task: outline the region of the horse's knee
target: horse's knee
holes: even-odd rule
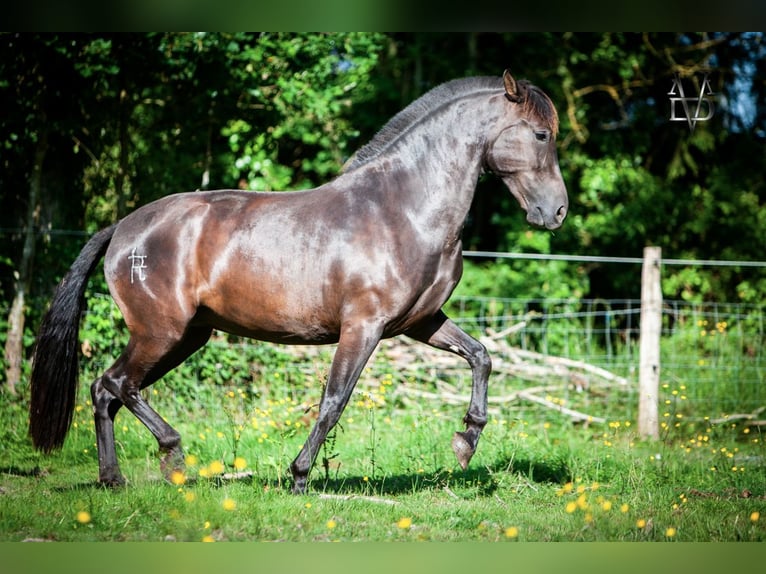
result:
[[[486,374],[486,377],[491,372],[492,366],[492,362],[491,357],[486,347],[481,343],[477,342],[472,351],[469,357],[469,362],[472,368]]]

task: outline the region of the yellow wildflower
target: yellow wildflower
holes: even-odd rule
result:
[[[408,529],[412,526],[412,522],[411,518],[407,517],[401,517],[397,523],[397,527],[401,529]]]
[[[186,477],[183,471],[175,470],[171,474],[170,479],[172,484],[179,486],[185,484],[186,480]]]
[[[91,515],[88,511],[82,510],[77,513],[76,518],[79,523],[83,524],[87,524],[91,522]]]

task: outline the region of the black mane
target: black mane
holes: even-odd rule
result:
[[[499,77],[473,77],[452,80],[435,87],[411,103],[396,115],[366,144],[359,149],[347,162],[342,171],[349,172],[377,157],[399,138],[431,112],[456,99],[481,91],[495,91],[499,92],[503,90],[503,80]],[[556,110],[551,101],[543,91],[526,81],[517,82],[519,90],[519,102],[523,107],[523,113],[537,117],[556,135],[558,129],[558,118]]]
[[[503,90],[503,84],[502,79],[498,77],[475,77],[452,80],[435,87],[411,103],[397,114],[375,135],[371,141],[359,149],[347,163],[343,171],[350,171],[366,163],[376,157],[410,128],[430,112],[455,99],[477,91],[486,90]]]

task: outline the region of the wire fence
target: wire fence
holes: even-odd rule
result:
[[[565,406],[587,414],[594,420],[637,420],[639,396],[638,377],[641,300],[635,299],[544,299],[465,297],[449,301],[448,312],[455,322],[475,337],[503,345],[490,351],[497,366],[518,355],[525,364],[542,357],[551,361],[565,360],[611,373],[626,384],[582,386],[580,382],[590,377],[583,369],[561,372],[557,365],[527,377],[524,370],[496,368],[492,378],[490,398],[544,388],[549,405],[530,404],[535,397],[529,393],[501,406],[503,417],[528,416],[531,410],[541,411]],[[695,303],[667,300],[663,302],[659,411],[665,425],[680,418],[691,421],[737,421],[756,424],[766,416],[766,327],[766,309],[762,306],[733,303]],[[175,392],[191,392],[214,385],[254,387],[256,393],[266,392],[271,378],[280,377],[297,396],[307,389],[320,390],[334,348],[285,347],[218,335],[208,345],[206,358],[180,375],[184,384],[175,386]],[[453,404],[465,408],[470,390],[470,370],[461,358],[442,352],[425,353],[423,344],[392,350],[387,341],[363,377],[362,386],[374,386],[377,380],[393,372],[400,381],[409,383],[408,392],[430,396],[436,406],[442,402],[441,393],[460,395]],[[88,381],[107,368],[123,349],[124,337],[85,360]],[[100,320],[90,316],[89,322],[111,325],[107,329],[125,332],[118,312],[108,296],[101,295],[88,313],[104,315]],[[405,360],[403,369],[396,359]],[[578,372],[586,375],[578,381]]]
[[[689,416],[696,419],[741,420],[760,427],[766,422],[766,373],[764,304],[693,302],[678,300],[663,300],[660,342],[660,411],[664,418]],[[579,359],[619,373],[629,381],[627,412],[632,416],[638,378],[641,299],[571,299],[567,300],[493,299],[466,298],[451,303],[464,327],[476,333],[489,330],[496,332],[523,323],[523,328],[515,332],[515,345],[541,353]],[[478,258],[558,260],[577,263],[596,262],[606,265],[634,265],[647,263],[644,258],[565,255],[544,255],[488,252],[466,252],[465,256]],[[661,258],[659,262],[663,274],[672,273],[674,266],[766,268],[765,261],[698,260]],[[636,268],[636,279],[641,282],[641,270]]]
[[[671,399],[684,397],[684,411],[697,418],[756,413],[766,405],[766,357],[764,353],[766,326],[763,306],[734,303],[695,303],[665,300],[663,304],[661,347],[661,385]],[[611,371],[626,378],[632,386],[624,391],[633,396],[637,391],[641,302],[637,299],[573,299],[563,300],[466,297],[450,302],[456,322],[474,335],[514,330],[508,338],[510,344],[521,349],[585,362]]]

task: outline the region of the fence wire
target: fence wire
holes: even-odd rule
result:
[[[667,300],[663,304],[663,323],[661,341],[661,415],[699,419],[758,413],[766,409],[766,323],[763,306],[734,303],[695,303]],[[615,390],[614,400],[602,407],[601,415],[635,420],[637,408],[640,323],[640,299],[542,299],[463,297],[448,302],[447,312],[457,324],[476,337],[493,336],[508,331],[501,339],[507,346],[548,356],[578,361],[607,370],[628,381],[628,385]],[[267,367],[256,365],[263,343],[237,338],[233,345],[230,337],[213,337],[213,354],[241,354],[252,358],[253,365],[242,365],[245,371],[253,374],[254,384]],[[284,376],[300,378],[299,370],[316,370],[316,378],[326,375],[332,349],[322,352],[321,369],[315,361],[308,366],[297,358],[278,361]],[[454,368],[442,364],[422,365],[422,371],[460,379],[460,388],[470,388],[470,370],[459,360]],[[89,312],[102,313],[114,330],[125,329],[114,304],[103,305],[110,297],[102,294]],[[94,369],[105,369],[120,354],[121,348],[108,349]],[[220,371],[209,373],[200,371],[195,378],[215,377],[214,384],[228,384]],[[525,381],[505,381],[506,386],[524,388]]]
[[[764,305],[750,305],[739,303],[693,303],[685,301],[664,300],[661,347],[661,384],[672,406],[685,409],[691,416],[718,416],[722,414],[760,413],[766,409],[766,359],[764,355]],[[466,297],[448,301],[447,310],[453,320],[475,336],[497,333],[523,323],[506,338],[509,345],[547,355],[579,360],[613,371],[633,382],[637,382],[640,305],[639,299],[532,299]],[[465,251],[465,257],[556,260],[613,264],[640,264],[642,258],[485,252]],[[662,265],[766,267],[766,261],[712,261],[662,258]],[[82,235],[82,231],[46,230],[50,235]],[[1,228],[0,235],[18,231]],[[108,351],[115,358],[121,349]],[[682,395],[685,403],[677,405]],[[105,355],[104,361],[112,360]]]
[[[764,306],[735,303],[695,303],[666,299],[663,303],[661,347],[661,410],[683,410],[688,416],[698,418],[748,414],[755,418],[766,409],[766,372]],[[583,361],[612,371],[637,385],[639,357],[640,315],[641,306],[639,299],[580,299],[574,300],[478,298],[466,297],[451,302],[451,309],[459,324],[474,335],[511,329],[509,343],[522,349]]]

